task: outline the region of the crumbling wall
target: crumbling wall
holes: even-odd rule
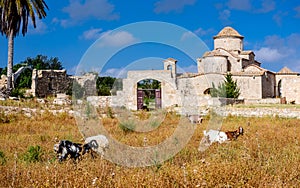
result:
[[[83,92],[84,96],[96,96],[97,94],[96,83],[98,75],[94,73],[87,73],[81,76],[75,76],[69,77],[74,81],[75,81],[83,88]]]
[[[66,74],[66,70],[38,70],[34,69],[32,75],[32,84],[31,88],[33,96],[40,97],[54,96],[58,93],[66,93],[71,83],[72,79]]]
[[[96,85],[97,75],[92,73],[89,73],[82,76],[71,76],[67,75],[66,70],[38,70],[34,69],[32,75],[32,83],[31,87],[32,95],[38,97],[56,96],[57,94],[62,93],[67,93],[68,90],[73,88],[71,87],[74,81],[76,81],[82,88],[84,92],[84,96],[93,96],[97,95],[96,89]]]

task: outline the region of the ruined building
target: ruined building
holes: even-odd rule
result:
[[[72,91],[72,85],[73,81],[75,81],[83,88],[84,94],[88,96],[95,95],[97,94],[96,89],[96,81],[97,75],[90,73],[92,74],[86,74],[82,76],[73,76],[67,75],[66,70],[38,70],[34,69],[32,75],[32,81],[31,92],[33,96],[38,97],[56,96],[58,94],[62,93],[66,93],[71,89]]]

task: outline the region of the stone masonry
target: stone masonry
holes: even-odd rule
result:
[[[67,70],[38,70],[34,69],[32,75],[32,84],[31,88],[33,96],[40,97],[54,96],[58,93],[65,93],[68,89],[72,80],[67,76],[66,71]]]
[[[268,70],[261,67],[261,63],[256,60],[254,52],[250,50],[244,50],[244,46],[243,41],[244,37],[231,27],[226,27],[214,37],[214,49],[203,54],[203,56],[197,59],[198,73],[191,73],[177,74],[176,67],[177,59],[169,58],[164,61],[164,70],[134,71],[129,71],[126,79],[123,80],[123,90],[117,92],[117,96],[112,97],[112,106],[124,106],[129,109],[133,110],[137,110],[137,83],[144,79],[154,79],[161,82],[162,107],[165,108],[173,107],[180,108],[181,113],[186,114],[196,113],[201,106],[214,105],[214,100],[210,100],[209,92],[214,82],[215,86],[224,81],[225,74],[230,73],[237,82],[240,92],[239,100],[247,101],[247,103],[259,103],[263,102],[272,103],[278,103],[283,102],[300,104],[300,74],[293,72],[287,68],[285,68],[277,73]]]
[[[33,96],[39,97],[56,96],[56,95],[61,93],[65,93],[70,89],[72,89],[71,86],[74,81],[78,82],[81,87],[83,88],[84,94],[86,96],[93,96],[97,94],[96,91],[96,83],[97,75],[95,74],[86,74],[82,76],[71,76],[67,75],[66,70],[38,70],[34,69],[32,75],[32,81],[31,92]]]

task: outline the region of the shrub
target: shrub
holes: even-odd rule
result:
[[[119,123],[119,127],[125,132],[133,132],[135,129],[135,123],[132,121],[127,121],[125,122],[121,122]]]
[[[38,145],[36,146],[30,146],[27,151],[23,156],[23,160],[30,163],[35,162],[41,161],[41,158],[43,154],[43,152],[40,146]]]
[[[3,112],[1,112],[0,115],[0,122],[3,123],[9,123],[10,121],[8,116]]]
[[[0,165],[5,165],[6,163],[6,157],[4,153],[5,152],[0,151]]]
[[[223,83],[219,84],[218,88],[215,87],[214,83],[212,83],[213,88],[211,89],[210,93],[212,97],[217,97],[234,98],[238,98],[240,94],[240,90],[237,85],[237,81],[233,81],[232,76],[230,73],[225,76],[225,80]]]
[[[25,89],[14,88],[11,93],[11,96],[16,97],[25,98]]]
[[[108,117],[113,119],[114,118],[114,114],[112,108],[111,107],[107,107],[106,109],[106,113]]]

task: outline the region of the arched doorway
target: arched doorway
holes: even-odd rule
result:
[[[137,109],[139,110],[143,109],[148,110],[152,110],[161,108],[162,104],[161,95],[161,82],[157,81],[159,80],[151,79],[145,79],[143,80],[142,80],[137,83]]]

